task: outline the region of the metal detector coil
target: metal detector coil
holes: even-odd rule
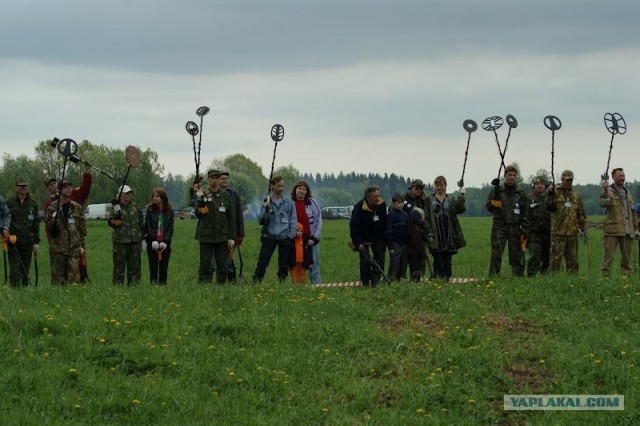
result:
[[[562,125],[562,124],[561,120],[557,117],[552,115],[549,115],[544,118],[543,122],[546,128],[552,131],[552,132],[561,129]]]
[[[279,124],[274,124],[271,130],[271,138],[275,143],[282,141],[284,137],[284,128],[283,126]]]
[[[192,121],[188,121],[185,126],[186,130],[191,136],[195,136],[198,135],[199,131],[199,129],[196,123]]]
[[[202,117],[206,115],[210,112],[210,108],[207,106],[200,106],[196,111],[196,115],[199,115],[197,116]]]
[[[518,126],[518,122],[516,118],[513,115],[509,114],[506,117],[507,124],[508,124],[510,128],[517,128]]]
[[[627,129],[625,119],[618,113],[606,113],[604,116],[604,122],[607,129],[612,135],[619,134],[625,134]]]
[[[139,166],[141,162],[141,157],[139,149],[135,146],[129,145],[125,150],[125,154],[126,160],[129,166],[135,168],[139,167]]]
[[[494,117],[489,117],[484,120],[482,124],[483,129],[487,131],[493,131],[499,129],[503,124],[503,120],[501,117],[497,116],[492,116]]]
[[[59,153],[66,157],[71,157],[75,155],[78,149],[78,145],[75,141],[71,139],[65,138],[57,143],[56,147]]]
[[[476,131],[478,127],[477,123],[473,120],[472,119],[468,119],[463,122],[463,127],[467,132],[472,133]]]

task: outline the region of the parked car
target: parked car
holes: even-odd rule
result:
[[[100,204],[91,204],[87,206],[84,212],[85,218],[88,219],[103,220],[107,220],[112,210],[112,203],[102,203]]]
[[[352,207],[341,207],[331,206],[329,207],[325,207],[321,209],[321,215],[323,219],[331,220],[336,219],[351,219],[351,213]]]
[[[196,219],[195,211],[196,210],[187,208],[188,209],[178,209],[174,210],[174,214],[175,218],[183,220],[186,219]]]

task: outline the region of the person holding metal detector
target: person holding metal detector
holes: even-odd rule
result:
[[[625,185],[625,174],[623,168],[613,168],[611,175],[613,182],[610,186],[607,179],[601,180],[602,190],[599,197],[599,203],[605,212],[604,231],[604,251],[601,269],[603,275],[609,276],[611,272],[611,266],[617,247],[620,246],[621,258],[621,275],[630,275],[632,271],[630,258],[633,239],[640,240],[640,232],[637,226],[637,215],[632,194]]]
[[[362,285],[374,287],[379,283],[380,279],[384,274],[384,266],[386,247],[385,233],[387,220],[387,205],[380,196],[380,188],[376,185],[369,185],[364,192],[364,198],[354,205],[350,222],[350,247],[355,251],[359,251],[360,261],[360,277]]]
[[[146,232],[141,208],[132,200],[133,190],[127,185],[123,185],[117,190],[116,201],[113,205],[112,211],[108,220],[108,226],[113,229],[112,236],[113,248],[112,252],[113,262],[113,268],[112,281],[115,286],[124,284],[126,274],[128,286],[139,284],[141,279],[141,248],[146,251],[146,242],[144,238]]]
[[[245,230],[244,226],[243,207],[240,196],[237,191],[229,187],[229,179],[230,175],[229,171],[222,170],[219,182],[221,190],[227,193],[231,202],[235,216],[234,215],[236,235],[235,238],[236,244],[235,248],[240,254],[241,269],[243,268],[242,259],[240,251],[240,247],[244,238]],[[229,248],[227,267],[228,280],[232,282],[236,282],[236,269],[234,259],[233,261],[234,248]]]
[[[285,182],[283,176],[274,176],[270,182],[271,190],[270,194],[265,200],[261,208],[258,218],[259,223],[262,224],[261,237],[261,245],[256,268],[252,278],[255,283],[261,283],[263,279],[275,249],[278,248],[278,267],[277,276],[280,281],[284,281],[288,277],[289,260],[292,242],[297,236],[297,227],[298,219],[296,210],[293,200],[284,194]]]
[[[529,253],[529,259],[527,265],[527,277],[533,277],[538,273],[547,274],[549,267],[551,236],[550,237],[551,221],[551,216],[546,207],[546,190],[549,184],[545,176],[537,176],[532,181],[533,192],[529,194],[529,211],[530,233],[526,243]]]
[[[208,171],[207,176],[208,187],[200,188],[196,191],[197,204],[195,213],[199,221],[196,238],[199,242],[200,248],[199,281],[205,283],[212,283],[213,273],[210,269],[211,259],[215,256],[216,264],[216,280],[218,284],[224,284],[227,280],[228,275],[226,266],[228,247],[234,249],[236,236],[234,208],[227,193],[221,189],[219,182],[221,174],[218,170],[213,169]]]
[[[62,180],[59,198],[50,204],[45,217],[45,226],[50,237],[49,248],[51,267],[51,284],[56,285],[81,282],[80,271],[80,259],[83,250],[82,243],[87,233],[86,224],[82,206],[71,199],[73,187],[70,181]]]
[[[16,197],[7,201],[7,205],[11,214],[11,219],[10,234],[16,236],[16,242],[8,245],[10,246],[8,254],[10,267],[10,283],[14,286],[27,286],[29,283],[29,272],[33,253],[36,260],[40,241],[39,232],[39,228],[40,222],[38,204],[30,197],[26,180],[20,178],[16,180]]]
[[[564,170],[561,175],[561,185],[556,189],[553,184],[549,187],[546,207],[551,213],[551,242],[549,271],[558,272],[561,267],[562,260],[564,257],[567,272],[577,274],[579,270],[578,255],[578,234],[587,242],[586,217],[583,201],[579,193],[572,188],[574,173],[570,170]]]
[[[489,269],[489,276],[499,276],[501,268],[503,252],[508,243],[509,263],[514,276],[524,276],[524,243],[529,234],[529,223],[527,197],[523,190],[517,189],[517,177],[518,171],[515,166],[509,165],[504,168],[504,182],[501,187],[498,181],[494,180],[495,186],[490,192],[486,206],[489,213],[493,214],[491,238],[491,255]]]
[[[155,188],[152,192],[151,203],[147,205],[146,213],[144,223],[146,234],[146,248],[149,266],[151,284],[160,285],[167,285],[168,268],[171,252],[171,242],[174,230],[174,215],[173,208],[169,201],[167,192],[162,188]]]
[[[465,187],[459,187],[459,197],[450,196],[446,193],[447,183],[445,176],[437,176],[434,181],[435,194],[429,198],[430,202],[429,211],[427,215],[430,221],[429,228],[432,234],[428,238],[430,251],[433,257],[435,277],[447,281],[452,277],[452,257],[461,248],[467,245],[457,215],[465,213]]]

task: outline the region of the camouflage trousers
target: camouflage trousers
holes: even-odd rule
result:
[[[59,285],[71,283],[80,283],[80,248],[70,250],[68,253],[52,253],[50,250],[51,278],[52,285]]]
[[[576,236],[553,235],[551,239],[550,258],[550,265],[549,270],[552,272],[556,272],[560,271],[563,258],[564,258],[566,265],[566,269],[568,273],[577,274],[579,270],[578,259],[578,237]]]
[[[610,274],[611,270],[611,266],[617,247],[620,246],[621,258],[621,275],[630,275],[632,271],[630,257],[632,249],[632,245],[633,239],[628,236],[604,236],[604,251],[601,269],[602,273],[606,275]]]
[[[125,276],[126,272],[127,282],[128,286],[140,284],[141,279],[141,243],[117,243],[113,242],[113,276],[112,278],[113,284],[124,284]]]
[[[506,245],[508,244],[508,248],[509,264],[514,276],[524,276],[524,254],[521,248],[520,241],[520,230],[513,228],[507,228],[493,225],[492,229],[491,238],[491,253],[489,273],[492,277],[500,274],[502,262],[502,256]]]
[[[29,273],[32,255],[32,245],[24,246],[20,246],[16,244],[8,244],[8,256],[10,271],[9,279],[12,286],[27,286],[29,283]]]
[[[551,239],[550,234],[531,233],[531,234],[527,242],[527,246],[529,251],[529,259],[527,263],[527,276],[535,276],[538,272],[543,274],[548,272],[550,259],[550,249]]]

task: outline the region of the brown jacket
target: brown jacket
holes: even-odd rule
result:
[[[631,192],[625,187],[623,193],[617,191],[614,185],[611,185],[605,192],[604,187],[600,193],[599,202],[605,211],[604,232],[604,236],[628,236],[633,238],[638,228],[638,224],[637,213],[634,207],[634,201]],[[624,214],[624,200],[625,196],[627,201],[627,214],[628,220],[625,225]]]

